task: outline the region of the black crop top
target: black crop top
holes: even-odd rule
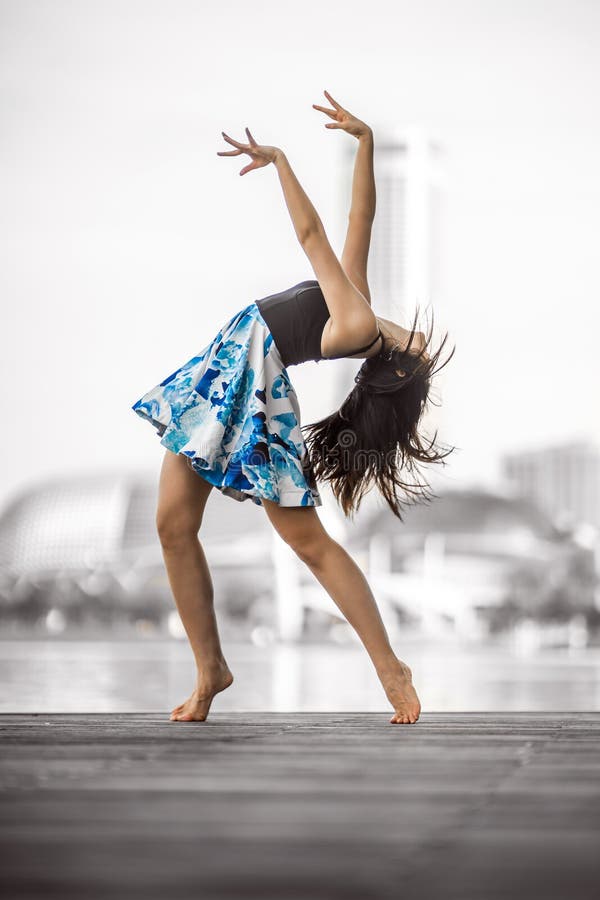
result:
[[[324,326],[330,315],[324,296],[317,280],[305,280],[283,291],[270,295],[255,301],[264,320],[268,326],[281,357],[284,366],[296,365],[309,360],[318,361],[325,359],[333,359],[344,358],[368,349],[382,336],[380,328],[377,337],[366,345],[339,356],[325,357],[321,354],[321,340]]]

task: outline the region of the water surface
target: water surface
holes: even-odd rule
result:
[[[59,712],[166,711],[187,698],[194,684],[194,662],[187,642],[172,640],[73,641],[56,639],[0,641],[0,712]],[[534,656],[523,656],[505,648],[413,641],[396,650],[413,669],[413,679],[425,711],[592,711],[600,709],[600,650],[593,649],[541,651]],[[307,711],[385,711],[390,708],[370,660],[361,645],[313,644],[283,644],[260,648],[252,644],[224,643],[226,657],[235,677],[234,685],[214,699],[214,710]]]

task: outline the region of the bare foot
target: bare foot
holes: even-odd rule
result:
[[[395,724],[414,724],[419,718],[421,707],[417,694],[412,684],[412,670],[400,660],[397,667],[379,675],[383,687],[390,702],[396,711],[389,722]]]
[[[207,717],[214,696],[231,685],[234,679],[233,675],[227,666],[223,665],[215,668],[208,669],[199,673],[196,687],[188,699],[182,704],[172,709],[170,721],[204,721]]]

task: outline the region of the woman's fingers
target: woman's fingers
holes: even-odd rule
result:
[[[330,110],[321,106],[314,104],[312,104],[313,108],[314,108],[325,113],[331,117],[332,118],[336,118],[337,115],[336,110]]]
[[[217,155],[227,156],[231,156],[240,155],[241,153],[248,152],[250,145],[246,146],[235,140],[231,138],[224,132],[222,132],[223,139],[238,149],[227,151],[217,151]]]
[[[334,107],[339,111],[344,111],[343,107],[333,99],[333,97],[325,90],[324,89],[324,93],[327,98]]]
[[[258,167],[254,162],[244,167],[238,174],[243,175],[252,170],[256,168],[258,168]]]
[[[226,156],[234,156],[244,153],[248,154],[251,158],[251,163],[243,168],[239,173],[241,175],[245,174],[249,171],[262,167],[275,160],[277,152],[277,148],[259,145],[247,126],[245,130],[250,143],[244,144],[232,138],[223,131],[221,132],[223,139],[233,145],[235,149],[228,151],[217,151],[217,155]]]
[[[222,132],[222,135],[225,140],[235,146],[243,149],[245,145],[231,138],[224,132]]]
[[[340,128],[345,130],[345,125],[342,116],[335,110],[332,111],[320,106],[313,104],[313,107],[324,112],[331,117],[335,121],[330,123],[325,123],[325,128]]]
[[[314,108],[327,114],[331,118],[336,121],[333,123],[326,123],[325,127],[330,128],[341,128],[346,131],[345,124],[348,114],[346,110],[326,91],[323,92],[335,109],[329,109],[313,103]]]

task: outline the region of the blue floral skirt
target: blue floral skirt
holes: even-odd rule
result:
[[[307,449],[300,427],[300,410],[297,396],[270,331],[256,304],[252,302],[229,319],[204,348],[132,405],[133,411],[155,427],[165,448],[186,457],[191,468],[224,494],[240,501],[250,499],[259,506],[265,498],[284,506],[322,506],[322,501],[309,463]]]

